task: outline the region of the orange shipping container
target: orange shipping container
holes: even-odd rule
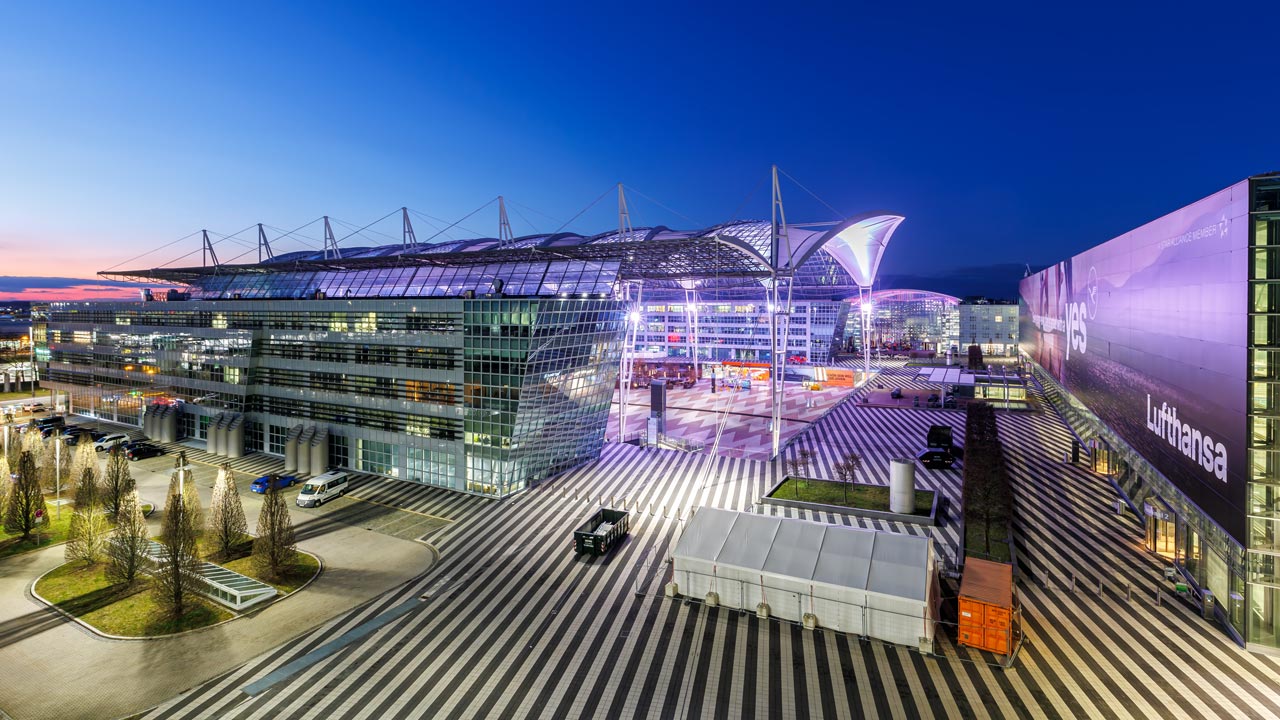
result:
[[[959,639],[961,644],[1003,654],[1010,652],[1014,603],[1014,596],[1011,565],[966,557],[959,599]]]

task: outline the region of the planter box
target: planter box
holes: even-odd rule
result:
[[[761,499],[761,503],[782,507],[832,513],[872,519],[930,526],[936,526],[940,495],[937,491],[927,491],[933,493],[933,500],[928,515],[906,514],[805,501],[777,497],[773,496],[789,478],[785,478],[773,486]],[[853,486],[887,488],[886,486],[857,483],[849,483]]]

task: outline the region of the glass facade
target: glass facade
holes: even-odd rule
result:
[[[217,414],[231,412],[245,415],[245,450],[284,455],[289,434],[299,424],[328,428],[330,464],[485,495],[505,496],[599,455],[618,364],[623,310],[618,300],[576,297],[519,298],[509,297],[344,300],[206,301],[114,303],[61,303],[53,306],[47,336],[50,358],[46,375],[51,386],[68,392],[75,412],[140,426],[147,404],[178,405],[180,438],[205,439]]]
[[[959,343],[959,298],[933,292],[910,290],[883,290],[871,293],[870,341],[873,349],[891,352],[930,351],[940,354]],[[862,316],[859,302],[855,299],[847,316],[844,336],[847,351],[860,351]]]
[[[1280,182],[1274,179],[1255,179],[1251,195],[1251,222],[1249,406],[1249,424],[1248,545],[1246,557],[1247,580],[1244,597],[1233,596],[1230,609],[1234,619],[1244,614],[1247,643],[1273,649],[1280,648]]]
[[[717,302],[698,302],[694,307],[681,302],[645,302],[642,307],[642,320],[636,339],[636,351],[639,357],[692,358],[695,343],[699,360],[765,361],[770,357],[770,328],[768,307],[762,294],[757,301]],[[787,346],[790,356],[800,356],[811,362],[828,362],[833,348],[842,344],[842,324],[848,305],[842,302],[795,301],[793,305],[787,329]],[[690,331],[692,326],[697,332],[696,343]],[[690,317],[691,309],[697,319]]]

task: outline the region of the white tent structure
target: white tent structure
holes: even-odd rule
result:
[[[877,531],[704,507],[694,514],[672,552],[674,592],[731,608],[748,609],[787,620],[932,650],[940,592],[932,538]]]

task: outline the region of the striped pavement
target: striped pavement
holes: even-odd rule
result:
[[[1115,515],[1111,486],[1086,470],[1060,462],[1072,436],[1055,414],[999,413],[999,423],[1015,485],[1016,546],[1027,579],[1020,585],[1027,641],[1012,670],[991,665],[991,657],[953,644],[954,631],[946,628],[933,656],[901,647],[661,597],[662,561],[689,510],[701,505],[746,509],[779,477],[777,464],[718,457],[707,468],[706,457],[609,443],[601,460],[508,501],[485,503],[438,543],[442,560],[427,574],[145,714],[146,718],[468,718],[759,717],[763,718],[1178,717],[1266,718],[1280,716],[1280,660],[1243,652],[1178,599],[1154,604],[1163,561],[1140,550],[1142,531],[1135,518]],[[846,401],[787,449],[815,451],[815,475],[847,448],[864,456],[864,480],[887,483],[887,459],[917,451],[929,424],[945,420],[960,429],[964,416],[954,411],[868,408]],[[632,536],[608,558],[577,558],[571,550],[571,530],[602,502],[632,509]],[[959,473],[920,471],[920,483],[956,498]],[[956,530],[949,524],[932,531],[941,552],[955,552]],[[924,528],[858,521],[857,525],[920,533]],[[266,678],[274,684],[247,695],[242,689]]]

